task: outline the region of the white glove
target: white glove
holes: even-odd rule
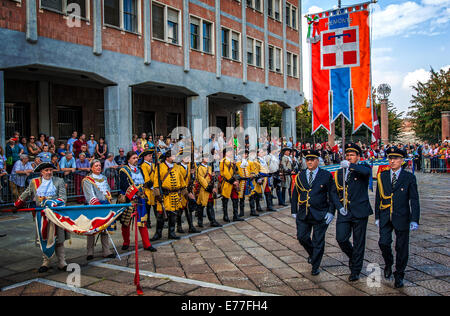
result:
[[[376,226],[379,227],[379,220],[376,220],[375,223]]]
[[[341,215],[346,216],[348,213],[343,206],[339,211]]]
[[[341,160],[340,166],[343,168],[349,168],[350,166],[350,162],[347,160],[343,160],[342,162]]]
[[[296,214],[291,214],[293,218],[296,218]]]
[[[411,222],[410,225],[410,231],[414,231],[418,229],[419,225],[415,222]]]
[[[330,213],[327,213],[325,217],[326,223],[328,226],[334,218],[334,215]]]

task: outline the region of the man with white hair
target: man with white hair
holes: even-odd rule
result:
[[[33,168],[29,160],[28,155],[22,154],[19,160],[15,163],[11,172],[11,183],[10,183],[14,198],[16,198],[23,192],[25,188],[26,178],[33,172]]]

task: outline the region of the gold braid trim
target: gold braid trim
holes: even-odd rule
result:
[[[341,191],[343,191],[344,187],[339,185],[338,176],[338,171],[336,171],[334,175],[334,178],[335,182],[338,192]],[[345,208],[348,208],[348,201],[349,203],[348,194],[348,185],[346,186],[345,197],[346,199]],[[339,200],[343,203],[344,198],[343,198]],[[343,176],[344,178],[344,174],[343,172]]]
[[[380,202],[380,209],[383,210],[389,208],[390,208],[390,218],[392,221],[393,205],[393,193],[390,194],[392,195],[387,196],[384,194],[384,190],[381,179],[381,173],[379,173],[377,177],[377,182],[379,186],[379,192],[382,199]],[[390,203],[388,204],[383,204],[383,200],[390,200]]]
[[[297,189],[298,195],[298,205],[301,205],[306,203],[306,214],[308,214],[308,209],[310,205],[309,202],[310,197],[309,196],[311,189],[307,190],[304,188],[303,184],[300,179],[300,176],[298,176],[295,184]],[[303,191],[301,192],[306,192],[307,194],[306,200],[301,201],[300,196],[301,196],[298,190]]]

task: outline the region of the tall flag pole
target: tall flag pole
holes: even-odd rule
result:
[[[325,128],[327,132],[331,132],[330,125],[339,117],[353,123],[353,133],[363,126],[373,131],[371,83],[371,38],[370,27],[368,22],[370,17],[369,6],[374,0],[356,5],[341,7],[341,1],[338,0],[338,8],[306,16],[308,23],[308,36],[307,40],[310,44],[311,53],[312,109],[313,114],[312,127],[313,134],[321,127]]]

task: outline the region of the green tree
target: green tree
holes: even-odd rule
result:
[[[413,123],[413,128],[416,134],[420,139],[435,142],[439,141],[441,136],[441,111],[450,111],[450,69],[446,70],[441,69],[438,73],[431,68],[431,78],[425,83],[418,82],[417,85],[413,86],[415,93],[412,97],[409,115],[412,119]]]
[[[296,108],[296,119],[297,139],[302,142],[313,142],[314,140],[317,142],[321,142],[327,139],[327,133],[325,129],[321,128],[313,135],[311,135],[312,131],[312,113],[308,110],[310,102],[306,98],[303,104]]]
[[[275,103],[269,102],[262,102],[260,105],[260,123],[262,127],[267,127],[268,132],[270,133],[271,126],[272,127],[280,127],[281,129],[282,115],[282,107]]]

